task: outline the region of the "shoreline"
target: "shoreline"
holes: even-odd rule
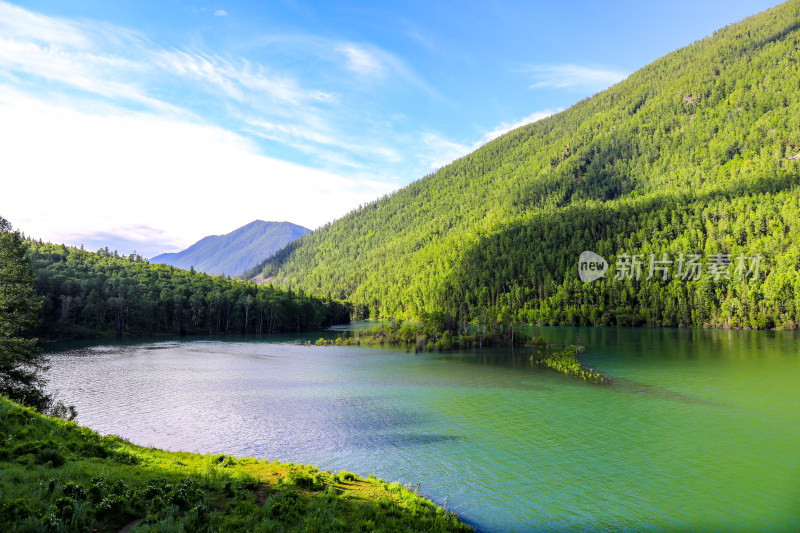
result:
[[[0,478],[0,489],[5,499],[0,505],[0,525],[12,530],[24,524],[45,529],[50,526],[66,530],[114,530],[184,527],[190,530],[248,530],[259,527],[299,530],[412,529],[434,531],[474,531],[457,516],[398,482],[387,483],[371,474],[367,479],[347,471],[335,473],[312,466],[223,455],[170,451],[136,445],[117,436],[105,436],[73,422],[44,415],[0,396],[0,428],[6,437],[0,445],[0,464],[5,475]]]
[[[297,331],[266,333],[218,333],[214,334],[202,333],[185,333],[181,335],[174,333],[156,333],[148,335],[138,335],[126,334],[121,336],[110,332],[99,333],[94,335],[80,335],[54,338],[42,337],[37,337],[37,343],[42,344],[50,344],[75,341],[130,340],[186,339],[242,337],[253,338],[270,338],[282,336],[301,336],[309,334],[316,334],[322,331],[327,332],[351,333],[362,334],[371,330],[360,330],[334,329],[343,326],[348,326],[350,323],[335,324],[321,329],[312,329]],[[514,324],[515,331],[522,332],[524,328],[579,328],[613,330],[664,330],[687,331],[693,330],[704,331],[753,331],[776,332],[800,332],[800,324],[794,324],[794,327],[755,328],[747,327],[724,327],[708,325],[698,326],[653,326],[649,325],[633,326],[624,326],[616,325],[612,326],[561,324]],[[386,322],[382,319],[373,322]],[[507,325],[503,327],[512,327]]]

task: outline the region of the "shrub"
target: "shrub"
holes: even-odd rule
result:
[[[86,498],[87,493],[84,487],[76,483],[69,481],[62,486],[62,493],[66,496],[74,498],[78,500],[82,500]]]
[[[69,521],[72,516],[74,512],[75,506],[75,502],[73,498],[67,497],[63,497],[56,499],[55,504],[56,507],[55,514],[58,518],[65,521]]]
[[[353,473],[346,471],[343,470],[338,473],[338,477],[343,481],[354,481],[357,479],[357,475]]]
[[[65,459],[56,448],[46,448],[37,452],[34,457],[37,464],[45,464],[50,463],[54,467],[60,467],[65,463]]]
[[[140,459],[135,455],[125,450],[121,450],[114,452],[113,457],[116,461],[123,464],[134,465],[140,464]]]
[[[268,517],[288,523],[296,522],[300,518],[302,509],[302,503],[298,495],[293,492],[282,492],[271,495],[266,501],[263,506],[264,511]]]
[[[12,456],[19,457],[30,454],[35,455],[43,449],[57,449],[57,445],[53,440],[39,441],[30,440],[28,441],[16,446],[12,451]]]
[[[103,498],[97,505],[95,509],[97,516],[104,520],[119,515],[125,506],[125,500],[120,496],[111,494]]]
[[[87,442],[80,446],[76,446],[78,452],[87,457],[103,458],[107,458],[109,454],[108,450],[102,445],[98,443],[94,442]]]
[[[34,509],[28,500],[23,498],[19,498],[7,501],[0,506],[0,522],[8,523],[25,519],[34,515]]]
[[[398,482],[392,482],[386,486],[386,489],[391,492],[396,493],[400,493],[404,490],[403,489],[402,485]]]
[[[290,471],[282,479],[282,483],[295,486],[300,489],[313,491],[322,490],[324,487],[324,481],[323,476],[319,473],[310,473],[295,471]]]

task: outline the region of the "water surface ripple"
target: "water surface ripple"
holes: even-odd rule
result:
[[[416,355],[389,349],[354,347],[320,347],[252,340],[178,341],[117,345],[52,346],[50,357],[50,388],[78,409],[80,423],[107,434],[117,434],[138,444],[177,450],[221,453],[315,464],[334,471],[343,469],[405,483],[420,483],[422,492],[484,531],[788,530],[800,526],[800,357],[797,333],[581,329],[581,336],[589,348],[584,361],[616,379],[613,386],[595,386],[531,366],[527,350],[492,350]],[[540,328],[535,331],[551,342],[574,342],[578,328]]]

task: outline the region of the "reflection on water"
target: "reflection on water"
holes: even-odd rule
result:
[[[532,332],[552,343],[576,342],[578,333],[589,348],[583,361],[615,379],[611,386],[595,386],[531,365],[528,350],[478,350],[441,354],[411,354],[387,348],[304,346],[253,339],[57,345],[51,348],[51,387],[78,409],[80,422],[104,433],[115,433],[143,445],[302,462],[421,485],[421,491],[485,530],[753,529],[776,530],[799,524],[800,494],[800,357],[797,334],[769,332],[537,328]]]

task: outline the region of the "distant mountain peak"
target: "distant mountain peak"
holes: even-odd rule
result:
[[[161,263],[187,269],[194,267],[198,271],[207,273],[235,276],[262,262],[284,246],[311,231],[307,228],[288,222],[265,221],[259,219],[251,222],[229,233],[221,235],[211,235],[203,238],[183,251],[158,255],[150,260],[151,263]]]

